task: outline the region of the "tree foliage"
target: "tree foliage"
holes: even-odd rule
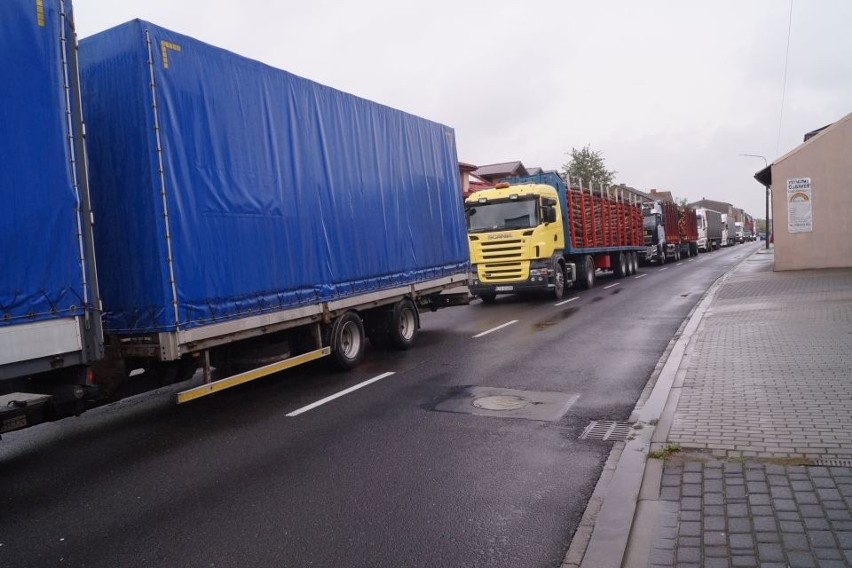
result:
[[[677,198],[676,201],[677,204],[682,207],[686,207],[689,203],[689,200],[686,198]]]
[[[590,180],[594,181],[596,184],[603,183],[605,187],[609,188],[614,182],[616,171],[607,169],[603,156],[601,151],[597,151],[591,150],[588,144],[579,150],[572,147],[570,154],[570,161],[563,165],[563,172],[573,180],[581,177],[584,186],[588,185]]]

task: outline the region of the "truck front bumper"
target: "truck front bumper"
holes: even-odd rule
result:
[[[527,293],[539,292],[553,289],[555,285],[551,282],[533,282],[526,281],[520,282],[497,284],[474,284],[469,287],[472,294],[478,296],[482,294],[509,294],[516,293],[520,294]]]

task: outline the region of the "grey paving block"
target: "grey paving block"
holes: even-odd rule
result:
[[[729,546],[732,550],[739,549],[755,549],[755,542],[754,537],[750,534],[729,534]]]
[[[797,506],[795,502],[791,499],[772,499],[772,505],[776,511],[793,511],[797,510]]]
[[[732,534],[739,533],[751,533],[753,530],[751,519],[747,517],[743,518],[730,518],[728,521],[728,532]]]
[[[811,553],[800,551],[788,552],[787,558],[788,564],[790,568],[817,568],[816,561]]]
[[[827,519],[823,518],[804,518],[803,520],[806,530],[818,530],[820,531],[825,530],[827,531],[831,528],[829,523]]]
[[[825,548],[836,547],[837,544],[833,535],[829,530],[811,530],[806,533],[809,540],[814,548],[818,548],[822,547]]]
[[[702,558],[701,553],[701,549],[698,547],[679,547],[676,552],[676,558],[678,563],[685,562],[689,562],[700,563]]]
[[[782,546],[776,543],[763,543],[759,542],[757,546],[758,553],[758,557],[761,562],[780,562],[784,561],[784,554]]]
[[[806,536],[800,532],[796,533],[782,533],[782,543],[785,549],[785,550],[802,551],[810,550],[811,546]]]
[[[703,551],[705,566],[708,558],[728,558],[730,554],[729,549],[725,546],[714,545],[712,546],[704,546]]]

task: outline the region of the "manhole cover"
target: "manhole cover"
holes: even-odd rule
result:
[[[626,441],[630,431],[631,425],[626,423],[622,423],[613,421],[592,421],[584,430],[578,439],[583,439],[607,441]]]
[[[558,421],[579,398],[578,394],[521,390],[494,387],[466,386],[452,391],[448,396],[438,401],[431,409],[436,411],[469,414],[479,416],[547,421]]]
[[[509,395],[496,395],[492,396],[487,396],[474,399],[472,403],[476,408],[487,410],[501,411],[514,410],[526,407],[531,402],[519,396]]]

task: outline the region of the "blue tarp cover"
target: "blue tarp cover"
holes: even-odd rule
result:
[[[468,259],[454,132],[448,127],[350,95],[136,19],[81,41],[80,58],[96,227],[95,239],[107,328],[116,333],[171,331],[369,292],[467,271]]]
[[[84,304],[83,277],[77,220],[79,200],[72,170],[69,126],[67,121],[61,36],[69,37],[68,21],[62,19],[59,2],[54,0],[38,3],[31,0],[1,0],[0,5],[0,205],[0,326],[79,315]],[[65,2],[66,16],[70,16],[70,2]]]

